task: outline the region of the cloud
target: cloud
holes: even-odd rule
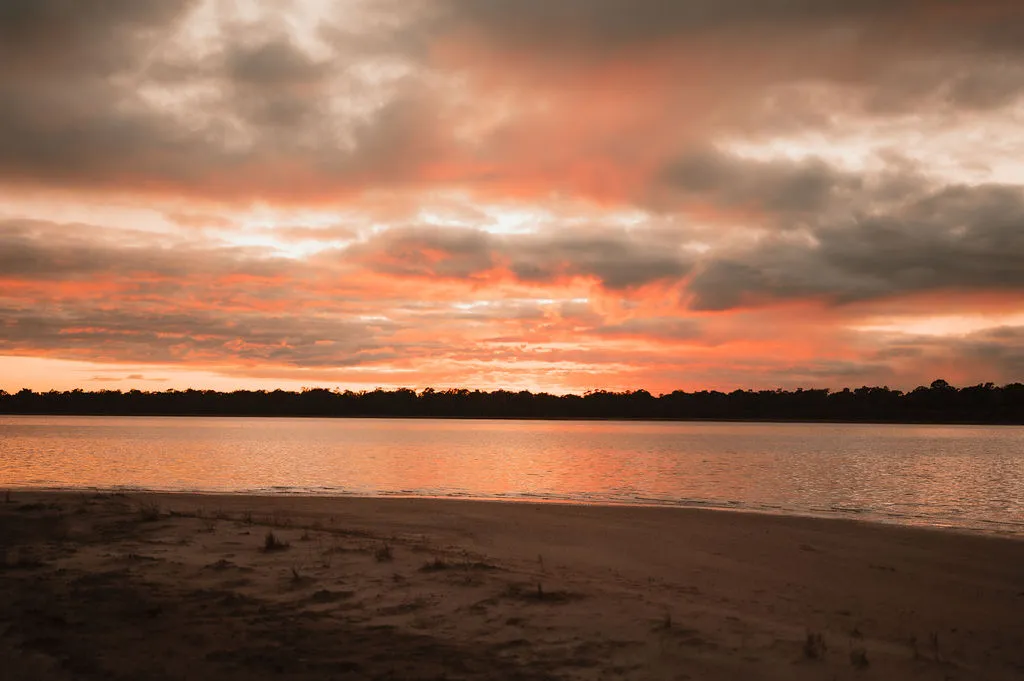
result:
[[[336,295],[330,303],[311,310],[298,302],[299,290],[306,285],[306,297],[314,297],[324,272],[311,273],[305,264],[274,256],[259,248],[223,246],[214,242],[187,244],[161,235],[100,228],[88,225],[64,225],[33,221],[7,221],[0,224],[0,353],[27,353],[102,361],[212,364],[227,361],[312,366],[348,366],[390,355],[385,348],[395,326],[383,318],[364,320],[359,309],[346,309],[345,296]]]
[[[6,78],[45,73],[50,76],[71,75],[78,77],[109,73],[126,65],[126,59],[144,54],[164,32],[171,29],[180,17],[198,4],[193,0],[169,0],[158,2],[138,2],[130,0],[6,0],[0,7],[0,57],[5,63]]]
[[[567,0],[556,4],[539,0],[446,0],[446,26],[477,33],[501,45],[567,55],[583,53],[590,58],[614,59],[624,50],[648,49],[653,45],[679,45],[706,37],[729,40],[759,38],[775,49],[786,44],[803,43],[803,47],[829,43],[833,49],[860,49],[865,62],[871,64],[870,47],[886,55],[980,50],[1001,53],[1020,52],[1024,33],[1013,20],[1023,16],[1018,4],[1001,0],[981,0],[968,5],[936,0],[696,0],[681,3],[670,0]],[[755,71],[765,64],[748,64]]]
[[[186,238],[165,236],[134,230],[109,230],[86,224],[61,224],[35,220],[0,220],[0,276],[27,281],[94,280],[110,273],[131,281],[133,275],[177,281],[198,276],[244,274],[254,277],[272,278],[285,275],[289,269],[289,261],[254,248],[206,245],[198,246]]]
[[[491,381],[627,384],[766,380],[897,379],[932,370],[937,356],[999,374],[1018,368],[1008,340],[992,335],[928,345],[845,332],[881,309],[957,311],[998,300],[1007,309],[1024,286],[1019,106],[1024,87],[1024,8],[1004,0],[957,3],[940,0],[439,0],[429,3],[371,0],[222,3],[205,0],[9,0],[0,8],[0,351],[28,356],[215,366],[237,374],[359,376],[370,382],[396,375]]]
[[[1024,374],[1024,327],[1001,327],[969,335],[958,348],[954,345],[954,355],[958,350],[975,362],[984,365],[990,369],[992,375],[1009,377],[1019,381]]]
[[[281,17],[300,16],[305,4],[296,0],[245,24],[229,12],[219,17],[206,2],[137,3],[124,1],[15,0],[0,12],[0,57],[8,66],[0,76],[0,182],[176,194],[231,200],[323,201],[377,187],[464,186],[483,192],[542,192],[554,188],[595,197],[634,200],[669,162],[669,177],[691,180],[699,158],[678,159],[679,145],[737,125],[766,131],[767,117],[749,118],[776,86],[807,81],[864,86],[866,108],[915,111],[925,96],[968,110],[1006,106],[1020,93],[1024,72],[1012,25],[1024,12],[1011,3],[987,0],[959,10],[940,0],[881,2],[771,0],[679,3],[660,0],[569,0],[565,3],[447,0],[430,11],[403,4],[390,5],[392,17],[355,2],[319,16],[316,47],[289,32]],[[782,194],[821,191],[812,168],[791,178]],[[829,103],[805,103],[827,125]]]
[[[300,366],[348,366],[392,356],[391,352],[383,350],[383,338],[389,335],[386,324],[299,315],[222,314],[216,311],[160,312],[146,313],[139,310],[107,310],[85,304],[60,310],[30,310],[18,307],[1,307],[3,337],[0,341],[0,354],[15,354],[28,351],[42,355],[113,362],[141,362],[163,364],[215,365],[229,359],[236,364],[270,364]]]
[[[536,234],[497,235],[481,230],[462,228],[394,228],[350,249],[351,253],[370,268],[383,273],[405,276],[465,279],[485,279],[505,272],[523,283],[546,284],[573,278],[591,278],[609,290],[624,290],[660,281],[678,280],[690,270],[691,265],[686,255],[677,245],[633,238],[624,232],[598,229]]]
[[[965,334],[939,337],[906,333],[894,334],[872,340],[877,349],[870,355],[877,361],[898,367],[904,376],[941,377],[960,385],[991,381],[1008,382],[1019,381],[1024,371],[1024,326],[996,326]],[[917,380],[926,384],[924,379]]]
[[[694,310],[719,310],[789,299],[816,298],[835,304],[937,291],[1014,292],[1024,291],[1024,189],[1014,186],[984,185],[975,187],[951,186],[906,199],[905,203],[875,211],[866,205],[863,212],[837,222],[826,220],[800,235],[774,234],[735,250],[713,254],[701,263],[689,285]]]
[[[603,156],[624,175],[655,172],[686,148],[719,136],[770,139],[777,133],[833,136],[852,133],[851,127],[908,116],[941,130],[962,114],[1007,114],[1024,93],[1024,55],[1016,26],[1024,24],[1024,6],[996,0],[955,4],[942,0],[899,0],[892,2],[766,0],[670,2],[663,0],[572,0],[564,3],[494,0],[452,0],[447,3],[449,32],[438,39],[448,47],[446,65],[479,77],[473,81],[493,97],[509,91],[537,98],[545,104],[541,123],[520,121],[534,129],[553,119],[586,131],[587,143],[574,148],[572,158]]]
[[[843,194],[857,194],[860,199],[865,188],[865,177],[841,171],[819,159],[753,161],[715,150],[698,150],[689,152],[673,160],[664,168],[661,179],[665,189],[685,200],[713,205],[725,209],[753,209],[762,213],[791,215],[799,213],[816,215],[833,205]]]
[[[683,3],[666,0],[570,0],[549,4],[540,0],[449,0],[450,22],[463,23],[505,40],[555,48],[563,46],[569,49],[591,48],[597,50],[634,45],[646,45],[650,42],[719,30],[768,26],[791,27],[798,30],[809,24],[897,16],[921,4],[910,0],[891,2],[852,0],[823,0],[819,2],[800,0],[694,0]]]
[[[231,45],[223,58],[225,77],[233,85],[234,105],[247,121],[267,130],[278,128],[293,130],[301,125],[318,124],[320,119],[328,114],[325,102],[332,69],[330,61],[316,61],[286,39],[277,39],[252,45],[240,44]]]
[[[636,318],[617,323],[602,325],[589,331],[595,335],[613,338],[629,338],[642,340],[683,341],[698,339],[701,335],[701,325],[696,319],[670,318]]]
[[[88,379],[90,382],[113,383],[124,381],[137,381],[160,382],[167,382],[169,379],[165,377],[148,377],[142,374],[135,373],[123,376],[95,375]]]
[[[370,72],[376,52],[341,59],[331,50],[314,57],[268,16],[262,25],[239,28],[230,17],[217,24],[206,2],[143,3],[91,0],[79,4],[50,0],[28,2],[6,3],[0,15],[0,58],[16,67],[0,72],[0,182],[124,192],[175,194],[244,201],[254,196],[286,198],[349,194],[375,182],[398,183],[409,180],[438,148],[432,140],[435,113],[430,94],[416,79],[400,80]],[[220,40],[195,38],[214,27]]]

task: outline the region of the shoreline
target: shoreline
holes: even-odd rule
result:
[[[594,501],[554,498],[524,497],[495,497],[464,495],[425,495],[387,492],[376,494],[325,492],[246,490],[237,491],[184,489],[177,490],[136,487],[77,487],[15,486],[0,488],[0,494],[4,491],[61,495],[92,494],[166,496],[182,496],[202,498],[233,498],[240,497],[271,500],[280,498],[338,500],[358,499],[373,500],[415,500],[549,506],[571,506],[603,508],[643,508],[717,513],[721,512],[785,518],[801,518],[842,522],[863,523],[880,526],[988,537],[1024,541],[1024,523],[978,520],[984,525],[937,524],[922,516],[885,515],[859,509],[821,510],[807,510],[775,508],[761,508],[696,501],[636,502],[602,500]]]
[[[218,419],[225,418],[356,420],[360,419],[389,420],[495,421],[586,422],[643,423],[698,423],[800,425],[940,426],[997,427],[1024,428],[1024,420],[983,421],[961,420],[859,420],[833,419],[709,418],[569,416],[484,416],[462,415],[347,415],[299,414],[157,413],[43,412],[0,412],[0,417],[45,417],[178,418],[205,418]]]
[[[167,493],[13,491],[9,503],[0,502],[0,537],[4,550],[0,588],[0,654],[11,660],[16,678],[50,681],[94,677],[139,678],[159,664],[168,678],[313,678],[705,679],[1014,679],[1024,671],[1024,543],[1014,538],[872,523],[853,518],[813,518],[705,509],[475,501],[460,499],[265,496]]]

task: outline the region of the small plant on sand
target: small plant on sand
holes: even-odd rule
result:
[[[142,502],[138,509],[138,513],[141,520],[145,522],[151,522],[159,519],[161,515],[161,507],[155,502]]]
[[[862,670],[869,668],[869,662],[866,651],[863,647],[858,647],[850,650],[850,658],[851,664],[855,669]]]
[[[666,631],[671,630],[673,626],[673,621],[672,616],[670,612],[666,610],[662,619],[659,625],[659,629]]]
[[[289,543],[278,538],[272,531],[268,531],[265,536],[263,550],[267,552],[283,551],[290,547]]]
[[[433,560],[425,562],[420,569],[421,572],[433,572],[445,570],[451,567],[441,556],[436,556]]]
[[[307,542],[311,540],[311,536],[308,529],[304,529],[303,533],[300,537],[300,541]]]
[[[812,632],[808,631],[803,648],[804,657],[808,659],[819,659],[823,658],[827,648],[823,635],[819,632]]]
[[[508,583],[502,596],[525,602],[541,602],[553,604],[564,604],[584,598],[583,594],[557,589],[545,589],[543,583],[539,581],[534,584]]]
[[[938,633],[934,631],[930,633],[929,638],[932,651],[933,659],[936,662],[941,662],[941,657],[940,650]]]
[[[391,546],[385,543],[376,549],[374,556],[377,562],[391,562],[393,559],[393,552]]]

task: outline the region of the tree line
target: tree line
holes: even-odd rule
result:
[[[26,389],[11,394],[0,389],[0,414],[279,416],[368,417],[635,419],[704,420],[1024,424],[1024,384],[1016,383],[1000,386],[988,383],[958,388],[941,379],[907,392],[883,387],[865,387],[835,391],[824,389],[707,391],[687,392],[679,390],[656,396],[645,390],[615,392],[603,390],[563,395],[504,390],[484,391],[461,388],[416,390],[406,389],[359,391],[308,388],[297,391],[240,390],[229,392],[193,389],[157,391],[83,390],[36,392]]]

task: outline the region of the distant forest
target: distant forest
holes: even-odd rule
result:
[[[579,395],[555,395],[544,393],[451,389],[347,391],[313,388],[295,392],[281,390],[220,392],[208,390],[170,390],[159,392],[105,390],[90,392],[84,390],[36,392],[27,389],[11,394],[0,390],[0,414],[277,416],[495,418],[802,421],[1019,424],[1024,424],[1024,384],[1015,383],[999,387],[989,383],[959,388],[937,379],[931,385],[905,392],[884,387],[865,387],[835,391],[821,389],[675,392],[655,396],[644,390],[613,392],[598,390]]]

